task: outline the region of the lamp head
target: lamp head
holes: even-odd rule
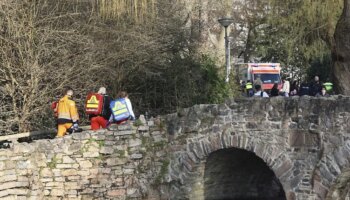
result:
[[[222,26],[227,27],[231,24],[233,23],[233,19],[231,18],[226,17],[218,19],[218,21]]]

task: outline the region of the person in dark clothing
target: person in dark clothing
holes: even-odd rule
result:
[[[290,96],[295,96],[299,95],[299,85],[297,81],[295,79],[291,85],[290,92]]]
[[[245,81],[240,80],[240,89],[242,92],[245,91],[245,87],[246,83]]]
[[[252,97],[254,94],[253,85],[250,81],[249,79],[245,85],[246,92],[248,97]]]
[[[321,92],[316,94],[316,97],[329,97],[330,96],[327,92],[325,87],[322,87]]]
[[[294,89],[290,91],[290,96],[297,96],[298,95],[298,91],[295,89]]]
[[[316,94],[321,93],[322,88],[322,84],[319,80],[319,77],[317,76],[315,76],[314,80],[310,85],[310,95],[312,96],[316,96]]]
[[[308,95],[310,95],[310,87],[308,83],[306,82],[302,82],[299,89],[299,96]]]
[[[272,88],[270,94],[271,97],[278,96],[279,96],[279,92],[278,85],[279,84],[275,83]]]
[[[294,80],[291,86],[290,87],[290,91],[292,91],[296,90],[297,94],[299,91],[299,86],[298,81]]]

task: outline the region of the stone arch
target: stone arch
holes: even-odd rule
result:
[[[220,149],[235,148],[243,149],[252,152],[263,160],[269,166],[279,179],[286,193],[288,200],[305,199],[321,196],[325,199],[326,194],[331,186],[342,171],[337,166],[329,165],[327,160],[335,159],[333,154],[327,157],[323,155],[332,152],[349,138],[348,134],[350,130],[349,121],[349,98],[339,97],[339,99],[325,98],[301,97],[262,99],[255,98],[232,100],[220,105],[199,105],[182,111],[166,119],[171,124],[170,139],[176,147],[176,151],[171,151],[169,170],[166,177],[173,190],[184,195],[180,199],[186,199],[193,190],[191,184],[199,183],[203,170],[203,164],[211,153]],[[318,194],[320,189],[325,191],[323,195]],[[181,142],[176,139],[181,137]],[[200,188],[199,184],[196,188]]]
[[[341,146],[321,159],[317,168],[316,168],[313,180],[313,189],[315,194],[317,194],[318,199],[332,199],[332,200],[337,198],[342,199],[341,194],[340,195],[333,194],[336,192],[337,184],[343,184],[345,178],[345,182],[350,182],[350,139]],[[350,190],[343,190],[349,194]]]
[[[286,195],[280,182],[272,170],[267,165],[264,161],[253,153],[246,150],[235,148],[227,148],[225,149],[221,149],[210,154],[207,159],[205,164],[204,185],[204,196],[206,200],[227,199],[245,199],[286,200]]]
[[[283,189],[287,195],[292,192],[290,184],[287,180],[292,175],[293,163],[287,155],[286,150],[282,145],[276,144],[272,147],[269,143],[263,143],[247,134],[237,134],[231,127],[222,132],[203,135],[193,139],[188,139],[187,141],[185,150],[177,151],[172,153],[172,158],[169,165],[169,171],[166,178],[166,182],[171,182],[172,187],[169,192],[171,199],[189,199],[193,193],[200,193],[203,186],[198,185],[202,180],[204,169],[203,164],[211,153],[223,149],[233,148],[242,149],[254,153],[257,157],[261,158],[274,173],[282,185]],[[176,195],[171,196],[171,194],[176,194]],[[199,194],[194,194],[198,196]]]

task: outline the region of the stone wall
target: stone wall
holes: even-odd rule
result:
[[[350,97],[336,96],[329,98],[298,97],[288,98],[281,97],[260,99],[256,98],[228,100],[224,105],[197,105],[157,119],[146,121],[142,119],[132,125],[122,125],[109,131],[87,131],[52,140],[39,140],[32,143],[14,143],[11,148],[0,150],[0,198],[11,199],[182,199],[210,199],[211,192],[206,191],[205,186],[211,178],[208,157],[223,149],[232,150],[238,149],[250,152],[265,163],[279,181],[288,200],[321,199],[343,200],[350,192]],[[240,183],[230,182],[233,191]],[[252,179],[252,187],[257,184],[254,177],[247,177]],[[235,174],[228,171],[227,175]],[[238,189],[231,194],[237,194]],[[232,157],[230,162],[236,158]],[[222,160],[226,160],[227,155]]]
[[[317,98],[304,96],[287,98],[282,97],[272,98],[256,98],[229,100],[225,104],[217,105],[197,105],[166,117],[168,133],[173,140],[171,149],[169,173],[164,182],[171,183],[171,187],[168,187],[169,199],[183,199],[190,198],[194,199],[199,196],[203,199],[206,191],[202,183],[206,181],[205,172],[206,162],[209,155],[221,149],[237,148],[253,152],[265,162],[275,174],[282,185],[288,200],[321,199],[343,199],[350,194],[349,184],[350,180],[349,172],[350,166],[350,97],[334,96],[330,98]]]
[[[11,149],[0,149],[0,198],[11,199],[139,199],[147,196],[151,198],[153,180],[157,175],[162,165],[161,161],[164,154],[156,149],[159,147],[142,144],[147,140],[153,140],[155,138],[154,146],[160,143],[164,134],[158,127],[153,125],[153,120],[147,123],[144,121],[143,125],[136,126],[122,125],[117,127],[112,127],[113,131],[88,131],[80,133],[76,133],[59,139],[47,140],[37,140],[30,144],[24,143],[17,143],[13,144]],[[147,153],[153,156],[146,156]]]

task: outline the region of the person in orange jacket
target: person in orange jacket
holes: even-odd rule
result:
[[[78,123],[79,117],[77,109],[74,101],[72,100],[71,99],[73,95],[73,89],[68,87],[65,91],[65,96],[59,100],[58,105],[58,113],[57,120],[58,128],[57,137],[62,137],[66,134],[68,129],[77,130],[79,129]]]

